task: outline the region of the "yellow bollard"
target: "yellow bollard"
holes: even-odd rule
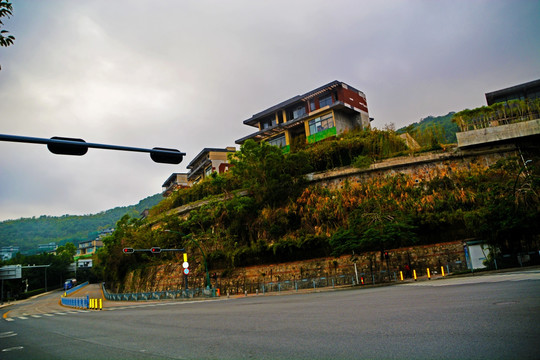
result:
[[[414,280],[417,281],[417,276],[416,271],[414,268],[413,271]]]
[[[428,269],[427,267],[427,275],[429,281],[431,277],[431,276],[429,267]]]
[[[444,268],[445,267],[441,266],[441,273],[444,278],[445,275]]]
[[[400,273],[400,278],[402,282],[404,280],[403,276],[403,272],[401,270]]]
[[[90,300],[89,307],[91,309],[95,308],[94,307],[94,299],[90,299],[89,302]]]
[[[99,304],[98,309],[101,310],[102,310],[103,306],[101,297],[98,301],[99,301]]]

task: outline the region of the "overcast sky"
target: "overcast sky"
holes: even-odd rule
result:
[[[174,172],[185,172],[185,166],[205,147],[225,147],[256,130],[241,123],[259,111],[337,79],[365,92],[373,127],[381,128],[393,122],[397,129],[426,117],[485,105],[484,93],[540,78],[540,1],[359,1],[320,0],[298,1],[247,1],[54,0],[13,0],[14,17],[4,20],[4,28],[17,38],[13,46],[0,48],[0,133],[46,138],[57,136],[81,138],[89,142],[149,148],[156,147],[176,148],[188,154],[180,166],[153,163],[148,154],[90,149],[84,157],[54,156],[42,145],[0,142],[0,220],[44,215],[89,214],[135,203],[162,190],[161,185]]]

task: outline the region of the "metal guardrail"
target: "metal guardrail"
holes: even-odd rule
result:
[[[62,305],[75,308],[84,309],[88,309],[89,307],[89,297],[82,297],[72,298],[63,296],[62,295],[61,300]]]
[[[74,287],[70,289],[65,291],[64,294],[66,296],[88,285],[89,284],[88,280],[87,282],[81,283],[81,284]]]
[[[212,289],[199,289],[201,288],[174,290],[158,291],[135,293],[112,293],[108,292],[103,282],[102,288],[105,299],[112,301],[137,301],[160,300],[164,300],[187,299],[197,297],[213,297],[213,293]]]
[[[102,299],[90,299],[88,294],[86,297],[67,297],[72,293],[88,285],[90,283],[87,281],[77,286],[65,291],[61,298],[61,304],[64,306],[76,308],[81,309],[88,309],[101,310],[103,306]]]

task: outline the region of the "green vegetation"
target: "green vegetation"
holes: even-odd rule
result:
[[[11,18],[13,10],[12,4],[8,1],[0,1],[0,29],[4,26],[2,19],[4,17]],[[15,37],[12,35],[7,35],[9,32],[6,30],[0,30],[0,42],[0,46],[7,47],[13,44]]]
[[[531,162],[525,172],[520,159],[507,159],[490,168],[474,164],[464,170],[438,170],[430,180],[419,181],[403,174],[384,178],[380,177],[358,183],[346,181],[339,190],[306,185],[303,175],[312,170],[323,170],[358,162],[365,165],[366,159],[378,160],[405,152],[403,143],[392,130],[368,132],[351,132],[335,139],[303,147],[288,155],[264,143],[246,142],[231,160],[235,166],[225,175],[216,175],[190,189],[182,189],[151,211],[162,216],[143,220],[125,217],[118,223],[115,233],[104,240],[105,246],[99,253],[99,269],[105,280],[119,284],[130,270],[143,271],[150,264],[163,261],[180,261],[177,254],[162,254],[155,256],[144,253],[122,256],[122,247],[147,248],[154,246],[188,249],[194,273],[202,272],[199,250],[187,237],[194,237],[204,249],[210,269],[230,269],[240,266],[288,261],[365,251],[377,251],[416,244],[426,244],[475,237],[486,240],[506,254],[535,248],[535,239],[540,229],[539,172],[537,168],[538,153],[524,154]],[[185,218],[163,214],[180,202],[185,203],[194,197],[207,200],[206,204],[193,210]],[[224,199],[215,197],[221,191],[229,195]],[[181,236],[163,229],[186,234]],[[244,190],[240,196],[236,190]]]
[[[452,121],[455,113],[451,112],[446,115],[434,117],[430,116],[420,120],[420,122],[412,124],[397,130],[398,134],[408,133],[423,147],[437,147],[438,144],[452,144],[457,143],[456,134],[459,130],[458,126]]]
[[[157,194],[142,200],[136,205],[124,207],[119,207],[95,214],[78,216],[66,215],[58,217],[48,216],[42,216],[38,218],[25,218],[0,222],[0,245],[5,246],[18,245],[22,252],[37,252],[38,245],[53,242],[63,244],[70,242],[77,244],[81,241],[92,240],[98,235],[98,231],[107,228],[113,228],[116,222],[127,213],[134,217],[140,216],[143,210],[150,208],[158,203],[162,198],[161,194]]]
[[[492,126],[502,125],[536,119],[540,118],[540,98],[535,99],[519,100],[513,100],[503,103],[496,103],[489,106],[484,106],[470,110],[466,109],[454,114],[452,121],[458,125],[461,131],[466,131],[480,129]]]
[[[50,265],[47,269],[43,268],[31,268],[22,270],[22,279],[4,280],[4,293],[5,299],[21,299],[41,293],[47,290],[62,288],[63,284],[66,279],[74,277],[74,273],[70,272],[68,268],[73,262],[73,257],[76,252],[75,244],[67,243],[63,246],[59,246],[56,251],[56,255],[44,253],[37,255],[30,255],[26,256],[19,253],[13,258],[7,261],[1,262],[0,266],[9,265]],[[84,274],[78,273],[79,281],[86,281]]]

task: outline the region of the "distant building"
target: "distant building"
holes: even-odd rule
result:
[[[507,102],[512,100],[516,100],[535,99],[540,98],[540,79],[525,83],[495,91],[491,92],[485,94],[486,100],[488,105],[501,102]]]
[[[214,172],[221,174],[227,172],[230,166],[228,162],[228,155],[236,152],[236,147],[228,147],[224,148],[205,148],[186,166],[190,170],[187,177],[190,184],[196,184],[212,174]]]
[[[102,248],[104,246],[103,242],[103,238],[113,233],[115,229],[110,229],[102,230],[96,238],[97,239],[81,242],[78,245],[77,253],[75,257],[78,259],[91,256],[96,253],[98,249]]]
[[[165,197],[169,196],[173,192],[179,189],[189,187],[188,177],[188,173],[174,173],[162,184],[162,195]]]
[[[19,246],[5,246],[0,248],[0,260],[5,261],[5,260],[9,260],[16,254],[20,252],[20,250]]]
[[[54,253],[58,247],[56,243],[52,242],[51,242],[47,244],[42,244],[38,245],[38,253]]]
[[[79,243],[76,256],[79,257],[83,257],[88,255],[92,255],[97,252],[98,249],[103,247],[103,242],[102,240],[94,239],[96,240],[92,240]]]
[[[229,170],[230,166],[228,162],[228,155],[236,152],[236,147],[227,147],[225,148],[204,148],[187,166],[189,173],[174,173],[162,184],[162,195],[166,197],[170,196],[176,190],[189,187],[201,181],[215,172],[219,174],[225,173]]]
[[[242,123],[251,126],[256,127],[259,131],[235,141],[239,144],[243,144],[247,139],[252,139],[258,142],[264,141],[270,144],[282,147],[285,152],[289,151],[292,143],[311,143],[335,136],[347,130],[355,128],[370,128],[370,120],[365,93],[337,80],[301,95],[298,95],[273,106],[254,115]]]

